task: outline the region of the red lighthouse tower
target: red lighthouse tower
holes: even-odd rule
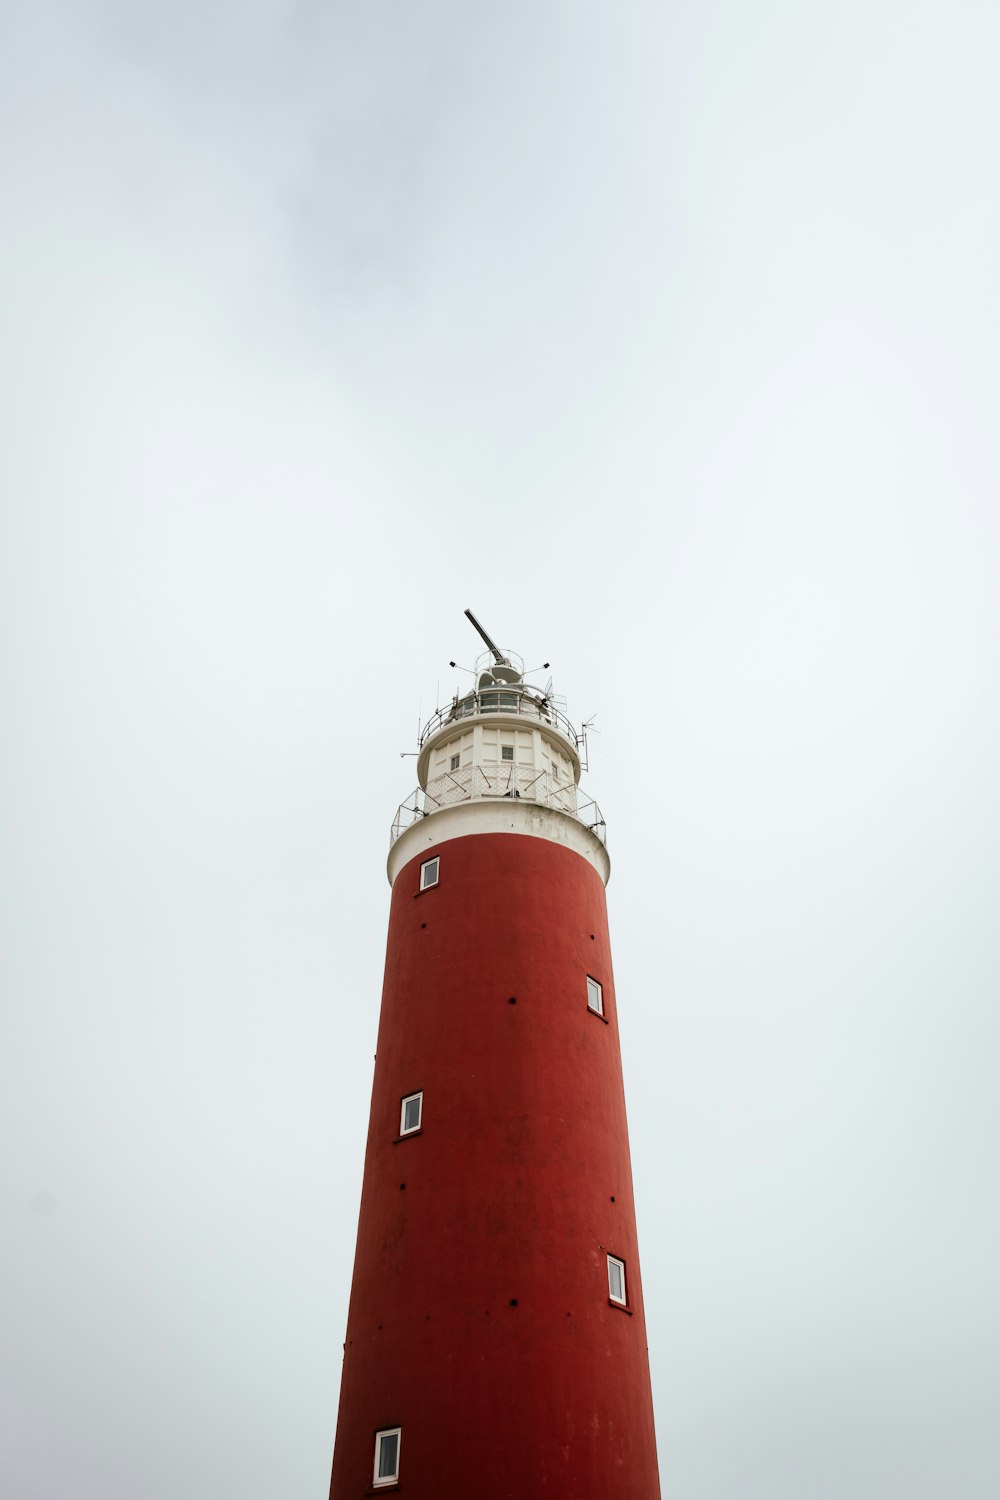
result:
[[[498,649],[470,614],[490,651],[477,664],[474,688],[431,719],[420,735],[417,793],[396,814],[388,865],[392,893],[382,1005],[330,1499],[348,1500],[395,1491],[422,1500],[658,1500],[659,1487],[605,889],[610,870],[600,811],[579,789],[581,739],[549,697],[525,682],[519,659]]]

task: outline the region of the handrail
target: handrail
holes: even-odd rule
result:
[[[531,717],[553,727],[577,749],[582,741],[575,728],[565,715],[537,692],[520,684],[505,685],[473,691],[455,700],[445,708],[437,710],[420,731],[419,742],[420,748],[441,728],[472,716],[502,714]]]
[[[506,798],[515,798],[548,807],[567,814],[588,828],[603,844],[607,843],[606,823],[596,801],[580,794],[576,784],[556,781],[549,774],[533,776],[529,782],[530,768],[512,768],[507,782],[489,783],[480,767],[472,767],[463,773],[461,783],[452,775],[447,776],[454,785],[438,785],[436,796],[418,787],[398,808],[391,830],[390,847],[404,831],[420,820],[448,807],[471,801],[500,801]]]

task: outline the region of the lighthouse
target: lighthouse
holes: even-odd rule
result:
[[[419,788],[396,812],[388,861],[391,903],[371,1108],[330,1495],[335,1500],[397,1492],[411,1500],[657,1500],[660,1495],[606,897],[610,866],[601,811],[580,789],[582,739],[548,692],[531,685],[515,652],[499,649],[467,610],[486,647],[468,688],[422,727],[417,763]]]

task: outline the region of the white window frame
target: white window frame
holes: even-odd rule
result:
[[[373,1488],[383,1487],[398,1483],[401,1442],[401,1427],[376,1431],[375,1442],[375,1452],[373,1470]],[[382,1441],[392,1437],[396,1437],[395,1469],[391,1475],[379,1475]]]
[[[598,981],[588,974],[587,979],[587,1001],[588,1009],[599,1015],[604,1016],[603,985]]]
[[[450,757],[450,763],[449,770],[454,771],[460,768],[461,758],[460,754],[452,754]]]
[[[435,887],[439,882],[440,868],[440,860],[438,856],[421,863],[420,872],[420,890],[423,891]]]
[[[624,1307],[628,1306],[627,1295],[626,1269],[625,1263],[621,1258],[607,1254],[608,1270],[609,1300],[616,1304]],[[618,1268],[621,1280],[622,1293],[620,1297],[615,1295],[612,1279],[612,1266]]]
[[[515,758],[515,745],[509,745],[501,744],[501,762],[510,763],[514,762]]]
[[[423,1091],[417,1091],[401,1098],[400,1132],[401,1137],[420,1131],[422,1127],[422,1111]],[[417,1123],[409,1127],[406,1126],[406,1107],[414,1100],[418,1100],[418,1108]]]

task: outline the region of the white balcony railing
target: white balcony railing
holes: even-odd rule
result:
[[[470,693],[437,711],[424,726],[420,734],[419,743],[421,747],[440,729],[469,717],[501,714],[527,717],[555,729],[575,747],[579,748],[582,741],[575,728],[561,711],[546,697],[524,684],[504,684]]]
[[[598,804],[592,799],[582,795],[574,782],[558,781],[547,771],[537,772],[530,768],[492,765],[488,768],[475,766],[437,777],[426,791],[418,788],[399,807],[391,829],[390,846],[408,828],[423,818],[446,807],[473,800],[498,800],[515,798],[553,808],[574,817],[606,844],[606,826]]]

